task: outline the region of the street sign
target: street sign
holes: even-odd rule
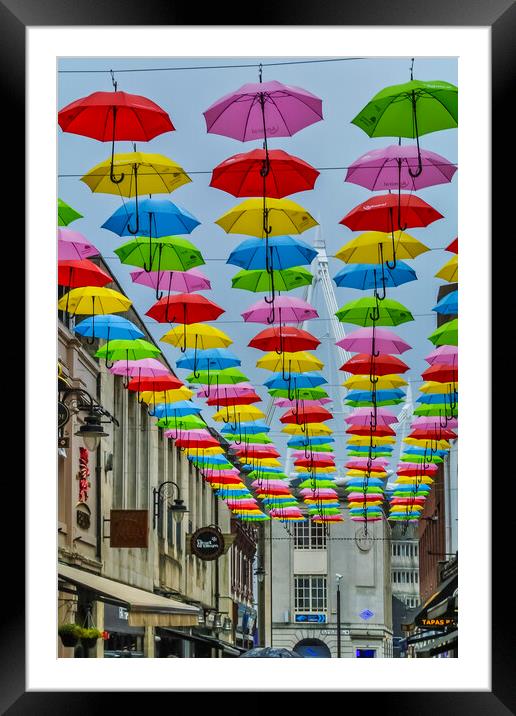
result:
[[[198,529],[191,535],[190,544],[191,553],[203,560],[216,560],[223,554],[225,545],[224,541],[224,537],[218,528],[211,526],[206,526]]]
[[[374,616],[374,613],[371,611],[367,609],[366,609],[361,612],[360,612],[359,616],[364,620],[367,620]]]
[[[327,619],[326,614],[295,614],[295,622],[310,623],[326,623]]]

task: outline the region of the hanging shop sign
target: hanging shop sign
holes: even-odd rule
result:
[[[225,544],[223,535],[218,528],[211,526],[199,528],[191,535],[190,544],[191,553],[203,560],[217,560],[224,552]]]
[[[59,401],[58,404],[58,428],[60,429],[64,427],[67,423],[70,417],[70,413],[69,409],[63,402]]]
[[[295,614],[295,622],[308,623],[326,623],[327,619],[326,614]]]
[[[148,510],[118,510],[114,509],[110,511],[110,546],[114,548],[148,548],[148,535],[149,531],[148,518]]]

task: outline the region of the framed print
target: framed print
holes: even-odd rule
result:
[[[497,244],[510,231],[510,181],[501,178],[501,168],[511,160],[507,97],[514,93],[513,33],[516,31],[516,12],[513,2],[398,3],[394,8],[375,1],[365,6],[331,3],[322,5],[284,3],[264,14],[261,7],[256,17],[237,18],[243,23],[225,22],[224,13],[203,10],[202,23],[186,8],[150,0],[144,7],[131,3],[3,1],[0,5],[4,94],[10,119],[5,130],[9,187],[3,197],[10,203],[27,186],[25,211],[9,212],[15,221],[4,229],[26,234],[27,399],[25,405],[27,459],[26,492],[13,475],[6,479],[9,503],[26,506],[27,563],[18,535],[7,551],[6,584],[16,584],[18,595],[5,610],[0,704],[4,713],[68,713],[72,709],[80,713],[102,706],[107,691],[343,691],[359,703],[366,693],[368,707],[413,711],[416,701],[418,714],[434,713],[439,708],[444,714],[508,714],[514,706],[510,671],[512,643],[506,585],[503,602],[500,576],[506,574],[506,565],[495,564],[509,555],[510,539],[504,536],[507,521],[498,486],[492,485],[490,459],[495,439],[510,440],[495,419],[491,436],[488,416],[501,407],[501,391],[489,391],[491,365],[490,337],[502,357],[496,322],[490,320],[490,265],[497,271],[493,287],[510,285],[509,277],[497,272],[510,260],[496,262],[496,252],[491,250],[491,217],[505,226],[496,226]],[[267,125],[263,110],[253,149],[262,153],[263,202],[258,205],[260,226],[269,242],[271,208],[264,209],[267,197],[271,206],[296,192],[310,191],[308,184],[277,196],[265,193],[271,150],[295,145],[292,135],[307,127],[306,136],[322,117],[306,78],[315,77],[315,68],[324,75],[324,66],[347,66],[347,60],[360,60],[363,68],[351,80],[349,72],[341,92],[349,93],[338,112],[328,117],[335,133],[332,147],[325,147],[322,162],[315,150],[318,139],[313,139],[314,157],[309,168],[325,180],[337,168],[342,191],[342,212],[338,217],[323,205],[322,216],[332,216],[328,235],[344,229],[336,226],[353,202],[344,197],[347,191],[356,191],[356,205],[369,197],[371,188],[357,182],[342,184],[351,161],[367,150],[353,152],[351,139],[343,154],[339,146],[339,124],[354,121],[357,137],[362,129],[363,138],[369,133],[359,121],[377,123],[377,117],[366,116],[365,109],[374,92],[366,59],[374,58],[375,63],[401,62],[406,78],[389,82],[389,71],[378,71],[377,88],[409,79],[409,73],[434,62],[447,62],[446,71],[459,84],[460,125],[447,124],[455,133],[448,144],[451,172],[446,185],[449,187],[457,165],[461,165],[453,184],[456,200],[446,204],[451,228],[459,225],[465,258],[461,262],[464,349],[460,365],[468,389],[461,393],[461,425],[464,448],[459,452],[459,478],[451,489],[458,491],[458,513],[447,517],[450,535],[424,548],[430,554],[434,550],[432,570],[440,569],[437,581],[430,581],[424,599],[404,603],[408,637],[400,637],[406,657],[418,654],[427,660],[418,666],[416,660],[394,661],[392,634],[374,634],[380,619],[377,603],[362,596],[374,585],[376,589],[379,572],[372,574],[363,566],[373,552],[388,551],[391,568],[396,551],[391,548],[392,504],[383,523],[391,519],[388,533],[374,524],[375,500],[367,501],[364,482],[362,502],[347,505],[346,519],[355,528],[340,539],[351,541],[356,559],[361,560],[356,579],[364,581],[358,592],[353,629],[341,631],[341,613],[346,621],[352,599],[346,592],[346,570],[352,568],[332,557],[332,566],[323,568],[316,559],[307,567],[307,553],[319,547],[318,542],[340,533],[320,516],[336,514],[342,506],[322,505],[323,491],[330,489],[334,464],[347,458],[330,444],[323,444],[324,428],[310,434],[322,440],[303,443],[298,404],[292,403],[290,379],[278,357],[285,351],[256,354],[247,339],[242,345],[212,344],[193,325],[236,332],[233,310],[253,324],[253,318],[242,313],[259,295],[220,289],[219,293],[202,293],[223,277],[231,287],[246,289],[235,284],[260,280],[250,262],[227,274],[229,251],[237,251],[236,240],[229,227],[239,217],[230,215],[237,202],[257,201],[260,191],[233,187],[219,192],[217,209],[211,201],[217,188],[223,188],[225,167],[222,159],[250,150],[230,120],[224,128],[217,114],[216,99],[229,104],[228,95],[241,84],[274,81],[278,67],[290,64],[285,80],[299,108],[289,118],[286,106],[273,127]],[[298,508],[290,503],[281,511],[282,533],[259,528],[250,516],[258,504],[267,516],[272,493],[250,493],[253,470],[271,469],[267,480],[282,472],[282,450],[289,440],[285,471],[290,478],[309,467],[305,480],[313,480],[314,458],[324,476],[302,507],[306,514],[319,517],[304,531],[292,521],[286,528],[285,514]],[[115,163],[130,149],[128,134],[116,134],[116,121],[91,119],[98,127],[76,130],[69,125],[77,119],[77,108],[71,105],[80,98],[121,90],[127,97],[139,95],[134,113],[142,130],[131,149],[132,159],[124,166]],[[159,135],[172,131],[176,143],[173,168],[148,170],[169,182],[167,194],[178,188],[179,204],[171,197],[175,223],[152,224],[157,219],[149,218],[149,229],[140,228],[145,222],[145,202],[155,202],[149,217],[166,195],[139,169],[131,175],[141,188],[123,186],[124,173],[132,173],[137,152],[160,152]],[[60,278],[59,295],[47,279],[57,262],[46,268],[45,242],[50,242],[55,223],[54,191],[70,213],[59,223],[67,242],[73,239],[74,220],[100,242],[102,260],[93,253],[60,259],[69,263],[67,280]],[[312,282],[307,269],[294,262],[274,272],[268,263],[260,279],[271,294],[260,309],[292,311],[291,325],[310,331],[312,325],[294,311],[295,299],[289,298],[289,289]],[[276,428],[245,386],[246,371],[254,376],[254,360],[269,361],[279,386],[271,395],[292,410],[291,430],[287,412]],[[236,658],[259,647],[284,649],[302,657],[349,657],[347,661],[299,662],[278,667],[234,662],[229,666],[221,658]],[[220,156],[200,149],[190,158],[175,125],[189,126],[185,105],[195,93],[196,123],[201,114]],[[176,349],[174,371],[164,350],[131,355],[108,352],[114,340],[110,321],[120,329],[125,315],[133,343],[136,338],[154,349],[167,329],[168,343]],[[72,271],[87,270],[97,283],[94,295],[122,303],[95,311],[95,300],[67,324],[74,287],[77,292],[92,284],[72,282]],[[273,580],[280,582],[280,568],[274,573],[274,560],[281,560],[282,540],[296,541],[297,549],[292,551],[292,580],[273,606]],[[314,411],[316,426],[339,415],[341,425],[335,434],[338,445],[346,438],[345,414],[323,403],[315,407],[319,394],[303,398],[314,403],[302,409]],[[458,596],[457,578],[464,598],[461,601],[460,645],[457,652],[456,632],[447,623],[441,635],[436,621]],[[130,373],[129,360],[163,360],[169,371],[145,376]],[[216,496],[225,495],[229,510],[211,501],[211,484],[195,492],[196,475],[210,476],[217,470]],[[156,458],[155,465],[145,440],[174,442],[174,457]],[[421,490],[410,506],[419,505],[413,514],[423,516],[430,532],[439,510],[422,512],[428,492]],[[56,625],[82,626],[73,647],[58,639],[56,648]],[[231,457],[227,467],[242,478],[242,494],[231,497],[229,472],[222,478],[220,464]],[[80,194],[104,209],[105,216],[94,214],[96,233],[91,230]],[[433,419],[432,400],[413,404],[418,425]],[[55,400],[55,299],[59,300],[58,401]],[[202,201],[185,209],[190,182],[207,185]],[[199,224],[208,224],[216,230],[199,248],[190,234]],[[422,621],[435,617],[427,652],[419,646]],[[321,367],[311,354],[296,374],[290,366],[290,374],[311,375]],[[20,240],[5,242],[13,249],[6,258],[19,268],[22,256]],[[103,348],[102,373],[110,376],[109,388],[96,384],[96,364]],[[356,439],[351,471],[363,469],[361,447],[368,444]],[[196,403],[212,407],[214,421],[208,431]],[[401,164],[396,191],[384,189],[396,209],[401,203]],[[300,220],[323,224],[309,200]],[[173,246],[174,262],[164,267],[167,238],[181,236]],[[417,159],[427,148],[418,131],[398,145],[417,141]],[[144,485],[136,478],[131,482],[132,469],[160,476]],[[145,656],[135,668],[134,662],[103,661],[99,657]],[[216,358],[206,356],[206,370],[197,356],[199,340],[204,350],[217,350]],[[387,427],[390,407],[378,406],[373,388],[374,422],[385,411]],[[135,302],[132,308],[127,287],[134,285],[147,304]],[[336,72],[320,82],[329,92],[339,85]],[[137,264],[123,258],[131,250],[149,254]],[[171,96],[178,98],[178,120],[167,113]],[[438,435],[452,432],[456,415],[447,418]],[[364,294],[337,293],[338,306]],[[20,321],[14,302],[5,301],[13,316],[9,328]],[[171,305],[180,304],[185,320],[171,318]],[[248,227],[237,231],[240,242],[255,236]],[[457,285],[452,278],[445,279],[452,287],[438,296],[440,304]],[[54,448],[54,423],[57,416],[58,428],[58,466]],[[362,102],[353,113],[352,89],[357,89]],[[321,357],[334,336],[320,337]],[[276,233],[283,239],[287,233],[296,236],[309,226]],[[386,658],[384,662],[368,662],[367,669],[356,658]],[[424,241],[425,224],[414,224],[417,237]],[[450,396],[458,391],[456,370],[448,382],[452,386]],[[185,411],[171,423],[170,405]],[[489,170],[493,161],[494,192],[489,196]],[[507,302],[492,317],[511,315]],[[121,423],[126,436],[121,444],[114,432]],[[17,278],[4,293],[18,296]],[[63,147],[79,147],[69,162]],[[491,569],[488,544],[507,546],[503,550],[493,549]],[[344,228],[360,232],[359,225],[343,220]],[[275,132],[286,144],[267,144]],[[310,305],[312,288],[298,295]],[[403,570],[403,589],[408,594],[410,580]],[[126,264],[121,275],[114,273],[115,262]],[[84,354],[79,365],[73,357],[79,346]],[[263,321],[250,338],[276,320]],[[157,657],[182,657],[182,661],[162,662]],[[368,480],[373,459],[383,459],[369,451]],[[408,515],[401,490],[395,497]],[[512,345],[504,340],[506,366]],[[61,507],[61,493],[66,492],[67,514]],[[190,600],[176,584],[189,585]],[[378,139],[371,139],[371,150],[384,146]],[[396,266],[396,255],[386,264],[393,273]],[[184,657],[212,658],[199,664]],[[405,457],[420,462],[417,449]],[[461,543],[461,563],[457,576],[458,543]],[[270,594],[269,610],[263,606],[263,595]],[[229,385],[239,400],[228,400]],[[99,333],[103,323],[109,326],[105,336]],[[73,453],[73,466],[62,467]],[[446,670],[440,657],[450,655]],[[154,154],[154,163],[169,158]],[[346,326],[346,332],[368,323]],[[248,432],[242,446],[242,424]],[[341,281],[354,263],[347,263]],[[154,266],[157,245],[160,265]],[[361,403],[348,409],[366,410]],[[461,90],[469,103],[461,105]],[[404,356],[391,360],[398,367]],[[435,467],[428,467],[429,484]],[[164,275],[170,281],[168,288],[162,283]],[[142,119],[143,108],[152,119]],[[257,475],[262,490],[263,471]],[[489,115],[490,91],[492,98],[492,116]],[[110,230],[110,242],[101,238]],[[306,385],[317,392],[318,383]],[[120,484],[112,476],[124,475]],[[125,120],[121,109],[119,127]],[[492,569],[493,591],[489,587]],[[129,579],[132,570],[139,576]]]

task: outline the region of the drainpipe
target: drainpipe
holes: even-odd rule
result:
[[[101,447],[99,442],[96,452],[95,484],[96,508],[96,557],[100,563],[102,558],[103,528],[102,513],[101,484],[102,478],[101,455]],[[96,380],[96,396],[99,403],[100,403],[101,384],[101,375],[99,371]]]

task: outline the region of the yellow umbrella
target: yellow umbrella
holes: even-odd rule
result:
[[[319,473],[323,473],[327,474],[331,473],[335,473],[337,470],[336,466],[326,466],[322,467],[315,464],[313,466],[313,470]],[[294,469],[295,472],[304,472],[308,471],[306,466],[296,466]]]
[[[435,381],[428,381],[423,383],[419,389],[422,392],[428,394],[448,394],[454,392],[458,390],[458,382],[448,382],[442,383]]]
[[[304,373],[304,372],[321,370],[325,365],[320,360],[310,353],[305,351],[294,352],[296,353],[285,352],[279,355],[275,352],[271,352],[266,354],[256,362],[256,366],[270,371],[277,372],[287,369],[290,372]]]
[[[401,476],[396,479],[395,483],[404,484],[433,484],[434,480],[427,476],[412,476],[414,477],[406,476]]]
[[[73,289],[66,294],[62,296],[58,303],[59,310],[63,310],[73,314],[78,314],[103,315],[127,311],[132,304],[132,301],[128,299],[122,294],[115,290],[101,287],[82,287]]]
[[[364,506],[364,502],[363,500],[359,502],[352,501],[354,502],[348,502],[348,507],[353,508],[363,508]],[[368,501],[370,500],[366,501],[367,506],[379,506],[383,504],[383,500],[373,501]]]
[[[234,342],[228,335],[219,329],[209,325],[200,323],[189,324],[186,339],[186,348],[196,348],[200,350],[214,348],[227,347]],[[175,327],[166,333],[159,341],[168,343],[178,348],[183,347],[185,339],[183,325]]]
[[[228,409],[225,408],[218,411],[212,416],[215,421],[235,422],[237,418],[242,422],[248,422],[255,421],[262,418],[265,418],[265,414],[260,409],[250,405],[249,406],[243,405],[236,405],[234,406],[228,406]]]
[[[359,264],[363,263],[378,264],[396,259],[412,259],[425,252],[430,250],[427,246],[408,234],[401,231],[394,232],[395,256],[393,256],[392,235],[388,233],[374,231],[364,233],[353,239],[339,249],[335,257],[347,263]]]
[[[372,376],[377,378],[376,386],[377,390],[398,388],[399,387],[407,384],[406,380],[395,374],[387,374],[389,375],[377,376]],[[359,375],[353,375],[341,384],[348,389],[371,390],[372,385],[369,376]]]
[[[278,467],[282,466],[280,461],[275,458],[257,458],[247,457],[245,460],[245,464],[250,464],[255,468],[261,466]]]
[[[170,193],[181,186],[192,181],[185,171],[179,164],[160,154],[134,152],[115,154],[112,165],[110,158],[98,164],[86,173],[81,179],[93,192],[120,195],[127,197],[131,197],[143,194],[157,194]],[[113,173],[117,175],[123,174],[122,181],[115,183],[111,180],[111,165],[113,167]]]
[[[214,489],[219,489],[223,490],[228,488],[228,485],[225,483],[211,482],[210,480],[209,485]],[[244,484],[245,483],[239,482],[241,483],[232,483],[231,486],[232,489],[247,489]]]
[[[288,199],[262,199],[252,198],[244,201],[224,214],[215,222],[228,233],[234,233],[248,235],[256,237],[273,236],[280,236],[295,233],[299,234],[319,224],[302,206]],[[271,231],[265,232],[265,226]]]
[[[458,255],[454,255],[435,275],[435,277],[445,279],[447,282],[454,283],[458,281]]]
[[[402,439],[406,444],[425,448],[429,450],[433,447],[436,449],[449,449],[450,445],[449,441],[445,439],[441,439],[436,442],[428,439],[421,439],[409,437]]]
[[[144,402],[150,404],[171,403],[184,400],[187,400],[192,397],[193,391],[185,386],[181,386],[180,388],[167,390],[168,391],[144,391],[140,393],[140,399]]]
[[[215,455],[219,454],[224,453],[224,449],[219,446],[213,446],[215,447],[202,448],[202,455]],[[191,454],[196,454],[201,453],[201,449],[195,448],[186,448],[184,452],[186,455]]]
[[[351,469],[346,472],[346,475],[352,477],[360,477],[364,476],[368,474],[368,470]],[[371,477],[380,478],[387,477],[387,472],[383,471],[379,472],[375,471],[371,473]]]
[[[282,432],[289,434],[296,435],[318,436],[325,435],[331,435],[334,431],[322,423],[307,423],[306,426],[293,424],[289,424],[282,428]],[[306,430],[301,430],[304,426]]]
[[[346,444],[351,445],[355,445],[362,446],[370,444],[370,436],[351,436]],[[392,444],[396,444],[396,438],[389,436],[374,436],[374,444],[378,446]]]

